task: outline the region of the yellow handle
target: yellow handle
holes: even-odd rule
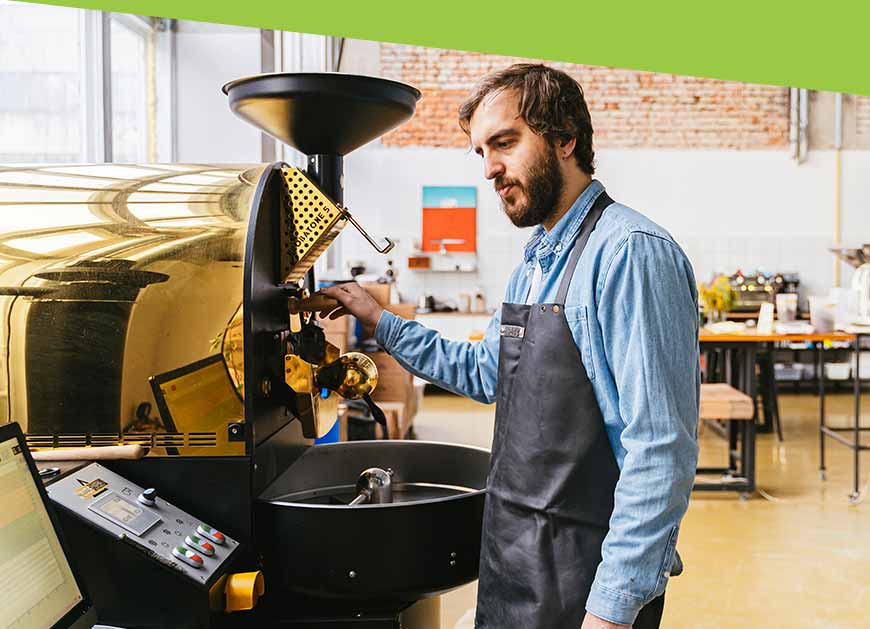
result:
[[[226,603],[225,611],[229,612],[249,610],[255,606],[259,598],[264,592],[264,579],[261,570],[256,572],[238,573],[228,575],[225,585]]]

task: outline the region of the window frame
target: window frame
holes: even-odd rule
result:
[[[174,112],[175,90],[174,70],[175,62],[174,31],[171,20],[104,11],[79,9],[80,64],[79,73],[82,89],[82,102],[80,114],[81,140],[78,159],[80,163],[113,163],[112,57],[111,30],[113,21],[125,27],[137,35],[152,41],[150,49],[153,59],[147,62],[154,68],[153,91],[161,96],[157,100],[157,110],[153,116],[153,129],[148,128],[148,133],[160,132],[147,140],[148,152],[145,161],[172,162],[175,156],[175,116]]]

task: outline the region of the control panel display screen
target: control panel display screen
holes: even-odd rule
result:
[[[89,505],[88,509],[119,526],[136,535],[141,536],[153,526],[162,520],[159,516],[149,509],[144,508],[114,492],[111,492]]]
[[[129,524],[137,517],[143,513],[143,509],[137,507],[133,504],[117,495],[113,495],[110,500],[103,503],[99,506],[99,510],[108,515],[125,524]]]

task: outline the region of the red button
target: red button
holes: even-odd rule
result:
[[[203,563],[203,559],[198,554],[194,553],[189,553],[188,556],[189,558],[198,563]]]
[[[222,533],[215,531],[212,532],[212,533],[214,537],[221,541],[221,542],[225,541],[225,537]]]
[[[211,544],[207,542],[202,542],[202,546],[206,551],[214,553],[214,548]]]

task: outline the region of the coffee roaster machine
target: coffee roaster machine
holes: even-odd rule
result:
[[[57,454],[84,447],[97,459],[119,445],[129,457],[73,467],[49,488],[102,621],[124,626],[389,627],[437,628],[437,595],[476,579],[488,451],[438,443],[385,441],[312,445],[334,424],[339,391],[366,394],[376,385],[377,369],[361,354],[341,356],[325,339],[314,315],[290,307],[315,289],[314,264],[347,224],[353,224],[381,252],[390,246],[368,236],[343,204],[343,156],[412,117],[420,93],[410,86],[387,80],[336,74],[270,74],[241,79],[223,87],[234,113],[307,156],[306,170],[285,165],[82,165],[0,168],[0,316],[0,419],[20,421],[32,450]]]

